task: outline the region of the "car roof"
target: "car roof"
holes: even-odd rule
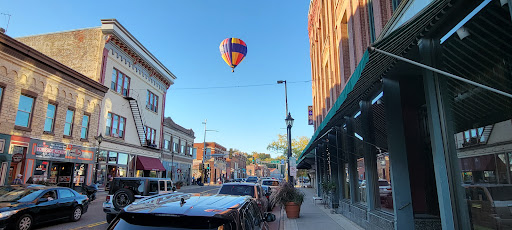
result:
[[[230,182],[222,184],[225,185],[239,185],[252,186],[259,185],[258,183],[246,182]]]
[[[125,208],[123,212],[134,213],[161,214],[195,216],[212,217],[226,213],[230,209],[234,210],[242,206],[251,199],[249,196],[219,195],[201,195],[197,193],[184,193],[176,192],[178,193],[165,194],[153,196],[133,203]],[[184,203],[182,204],[181,199],[183,198]]]
[[[122,180],[146,180],[144,179],[153,180],[172,180],[169,178],[162,178],[146,177],[116,177],[113,179]]]
[[[279,180],[275,179],[264,179],[261,181],[275,181],[279,182]]]

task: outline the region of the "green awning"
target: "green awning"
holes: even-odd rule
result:
[[[297,163],[300,164],[312,150],[313,143],[324,134],[344,116],[348,116],[358,108],[358,102],[362,100],[373,90],[373,86],[380,82],[383,75],[393,66],[396,61],[394,58],[376,52],[370,53],[367,49],[354,72],[341,93],[321,124],[317,128],[309,143],[303,151],[300,156]],[[413,47],[417,45],[418,40],[428,34],[431,29],[444,19],[445,19],[449,8],[453,6],[449,0],[437,0],[432,2],[404,24],[394,30],[387,36],[381,38],[371,46],[398,55],[402,55]],[[389,27],[384,29],[390,29]]]

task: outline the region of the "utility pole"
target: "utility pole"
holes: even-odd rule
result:
[[[205,119],[204,123],[203,121],[204,127],[204,132],[203,149],[203,155],[202,160],[203,168],[202,172],[201,183],[203,183],[205,182],[206,172],[204,165],[206,154],[206,129],[207,119]]]

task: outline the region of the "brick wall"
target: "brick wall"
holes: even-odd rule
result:
[[[99,82],[103,50],[105,42],[102,37],[102,32],[100,28],[94,28],[92,29],[86,29],[32,36],[16,38],[18,41],[22,42],[31,47],[81,73],[86,76]]]

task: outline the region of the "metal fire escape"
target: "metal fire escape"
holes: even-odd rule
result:
[[[146,133],[141,113],[138,105],[137,100],[129,96],[123,97],[128,100],[132,113],[135,124],[138,134],[141,145],[141,146],[146,147],[153,147],[148,145],[148,142],[146,138]]]

